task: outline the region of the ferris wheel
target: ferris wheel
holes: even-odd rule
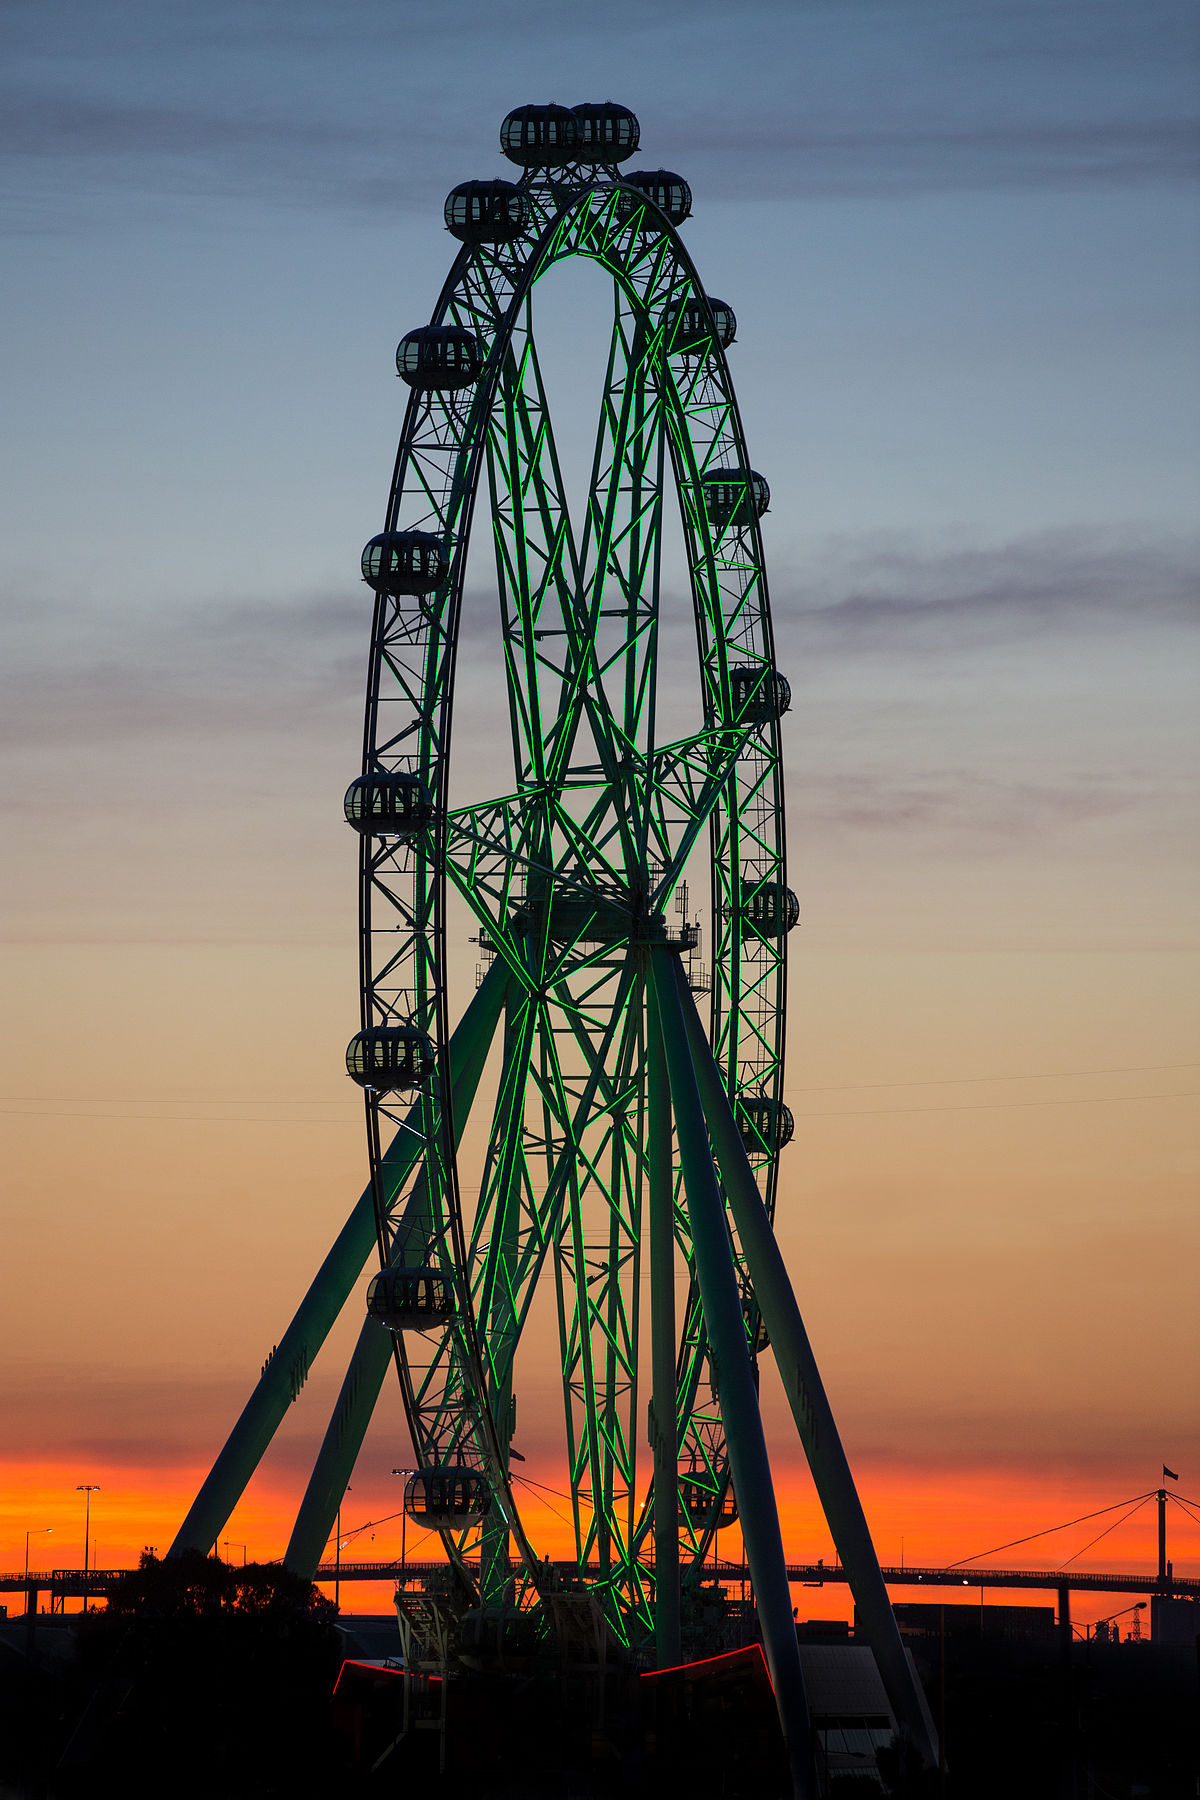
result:
[[[403,337],[396,366],[411,390],[384,530],[363,551],[363,574],[376,594],[362,775],[347,792],[346,813],[361,835],[362,1023],[347,1064],[365,1090],[381,1262],[367,1305],[396,1336],[397,1364],[420,1467],[407,1484],[409,1514],[447,1531],[459,1555],[480,1535],[502,1588],[519,1512],[507,1478],[515,1354],[536,1282],[552,1278],[558,1300],[570,1480],[579,1562],[595,1561],[616,1630],[648,1629],[650,1514],[637,1478],[642,1256],[657,1169],[649,1123],[651,966],[666,956],[699,985],[698,924],[679,909],[692,862],[702,857],[712,925],[711,1042],[767,1195],[792,1124],[781,1095],[786,935],[799,910],[785,883],[779,721],[790,691],[775,667],[759,523],[770,495],[748,460],[724,353],[736,329],[731,309],[706,297],[677,232],[691,209],[687,183],[667,171],[616,177],[638,140],[633,114],[614,106],[522,108],[505,120],[501,140],[523,179],[463,183],[446,201],[446,226],[462,244],[429,324]],[[583,256],[612,282],[614,323],[585,518],[571,520],[536,348],[537,285],[560,260]],[[513,767],[509,792],[453,807],[448,796],[456,645],[474,501],[485,490],[500,596],[495,658],[507,676]],[[676,1422],[684,1554],[698,1560],[734,1504],[676,1150],[664,1139],[664,1207],[690,1280],[678,1324]],[[469,907],[487,960],[487,1009],[504,1036],[503,1060],[474,1220],[467,1225],[459,1197],[445,922],[448,884]],[[679,495],[696,626],[700,729],[665,743],[656,728],[663,524],[668,485]],[[396,1132],[412,1134],[418,1154],[402,1188],[384,1166],[382,1145]],[[750,1352],[761,1330],[750,1283],[738,1272]]]
[[[898,1719],[925,1730],[865,1523],[772,1230],[779,1167],[794,1124],[782,1094],[788,935],[800,916],[785,864],[781,727],[791,690],[775,659],[761,529],[770,489],[751,464],[729,370],[734,310],[706,292],[681,237],[692,193],[676,173],[622,169],[639,145],[638,119],[624,106],[520,106],[503,121],[499,143],[517,178],[464,181],[445,201],[445,225],[460,246],[429,321],[400,339],[396,371],[410,390],[383,527],[361,554],[373,600],[362,767],[344,802],[359,841],[361,1019],[346,1064],[365,1097],[370,1182],[175,1542],[211,1544],[357,1276],[372,1231],[379,1265],[366,1291],[367,1318],[286,1555],[292,1567],[315,1568],[389,1364],[395,1367],[415,1453],[405,1512],[440,1535],[465,1591],[479,1607],[536,1607],[561,1578],[526,1531],[512,1465],[521,1342],[539,1287],[557,1316],[575,1583],[592,1595],[615,1642],[678,1660],[680,1572],[701,1568],[719,1528],[739,1518],[780,1712],[793,1745],[807,1728],[777,1512],[757,1400],[757,1361],[770,1343]],[[538,284],[569,258],[585,258],[612,287],[612,328],[583,517],[572,517],[537,347]],[[450,779],[455,675],[473,530],[473,592],[485,557],[495,562],[494,668],[503,671],[512,761],[496,792],[464,797]],[[662,654],[675,585],[664,578],[664,538],[682,546],[694,633],[692,729],[673,737],[660,723],[681,671]],[[452,921],[467,915],[480,955],[477,991],[457,1020],[451,1006]],[[467,1182],[460,1167],[467,1123],[483,1148]],[[496,1045],[500,1073],[486,1098],[482,1071]]]

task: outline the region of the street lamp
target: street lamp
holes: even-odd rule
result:
[[[237,1548],[241,1548],[243,1552],[243,1561],[242,1566],[246,1567],[247,1549],[247,1545],[235,1543],[231,1546]],[[227,1539],[222,1541],[227,1553],[231,1545],[231,1541]],[[229,1559],[227,1554],[225,1561],[228,1563]]]
[[[28,1589],[30,1546],[30,1539],[32,1535],[51,1534],[54,1528],[48,1527],[44,1528],[34,1528],[25,1532],[25,1552],[24,1575],[27,1591]]]
[[[340,1612],[340,1567],[342,1543],[340,1519],[342,1502],[339,1501],[336,1517],[335,1530],[335,1606]],[[352,1491],[349,1483],[344,1491],[348,1492]]]
[[[402,1498],[402,1554],[401,1559],[402,1569],[401,1580],[403,1586],[406,1563],[406,1526],[407,1514],[406,1491]],[[393,1468],[392,1474],[406,1478],[419,1471],[411,1468]]]
[[[84,1604],[83,1609],[85,1613],[88,1609],[88,1584],[90,1533],[90,1496],[93,1491],[100,1491],[99,1484],[77,1484],[77,1491],[85,1491],[85,1515]]]

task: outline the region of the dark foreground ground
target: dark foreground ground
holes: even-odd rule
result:
[[[341,1666],[355,1646],[327,1615],[270,1612],[172,1618],[94,1616],[40,1621],[32,1657],[19,1618],[0,1628],[0,1797],[4,1800],[63,1800],[117,1793],[129,1800],[169,1792],[174,1800],[322,1796],[322,1800],[435,1793],[499,1800],[615,1795],[646,1800],[769,1800],[787,1790],[768,1689],[752,1667],[716,1665],[711,1676],[646,1684],[630,1673],[610,1676],[602,1700],[594,1680],[565,1676],[554,1663],[462,1678],[447,1689],[446,1771],[438,1773],[439,1733],[416,1729],[396,1745],[402,1722],[401,1679]],[[828,1791],[839,1800],[884,1792],[965,1800],[1194,1800],[1200,1792],[1200,1686],[1195,1652],[1141,1643],[1077,1647],[1071,1670],[1062,1670],[1053,1645],[982,1643],[955,1644],[943,1675],[949,1773],[907,1783],[889,1766],[890,1790],[860,1776],[836,1780]],[[941,1714],[943,1673],[936,1649],[917,1649],[933,1715]],[[442,1696],[431,1684],[416,1709],[436,1719]],[[367,1658],[385,1651],[378,1637],[362,1649]]]

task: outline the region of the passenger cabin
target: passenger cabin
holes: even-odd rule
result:
[[[640,143],[640,126],[637,117],[630,109],[611,102],[578,104],[572,109],[577,129],[578,156],[581,161],[603,164],[615,164],[635,153]]]
[[[704,509],[710,523],[719,528],[732,524],[744,528],[765,514],[770,505],[770,490],[767,481],[758,471],[733,468],[718,468],[708,471],[701,479]]]
[[[484,1517],[491,1506],[491,1488],[485,1473],[465,1465],[447,1464],[420,1468],[410,1476],[405,1489],[404,1506],[409,1518],[431,1529],[461,1529]]]
[[[737,321],[732,308],[722,300],[707,296],[702,300],[694,298],[669,312],[664,319],[664,337],[669,355],[707,355],[714,339],[723,349],[734,343]]]
[[[507,114],[500,127],[500,146],[505,156],[525,168],[555,167],[575,160],[579,149],[579,128],[574,112],[569,108],[555,104],[531,104],[518,107]]]
[[[449,568],[448,552],[441,538],[433,533],[418,531],[388,531],[373,537],[362,551],[361,566],[363,578],[376,592],[393,597],[416,596],[430,592],[444,580]]]
[[[423,1030],[409,1026],[373,1028],[359,1032],[349,1043],[346,1053],[347,1072],[356,1083],[365,1089],[386,1093],[417,1088],[433,1073],[436,1061],[432,1040]]]
[[[416,1331],[423,1332],[438,1328],[455,1316],[456,1308],[451,1280],[439,1269],[431,1266],[414,1267],[401,1265],[385,1268],[374,1276],[367,1287],[367,1312],[392,1332]]]
[[[461,242],[497,244],[512,242],[528,229],[531,213],[528,199],[516,184],[502,179],[466,181],[455,187],[445,201],[444,218],[447,229]]]
[[[779,883],[765,882],[750,890],[743,889],[740,916],[742,939],[782,939],[798,924],[800,916],[800,903],[797,895],[789,888]]]
[[[680,175],[667,170],[639,171],[622,174],[621,180],[624,186],[635,190],[653,203],[667,218],[674,227],[680,225],[690,216],[692,205],[692,193],[689,185]]]
[[[456,390],[471,385],[477,380],[485,361],[484,347],[472,332],[455,325],[427,325],[408,332],[399,344],[396,354],[397,373],[411,388],[424,391]]]
[[[758,724],[780,718],[790,707],[791,686],[783,675],[762,665],[741,665],[728,670],[734,722],[740,724]]]
[[[688,1473],[680,1475],[678,1487],[681,1519],[686,1519],[695,1531],[723,1528],[734,1523],[738,1516],[736,1498],[731,1482],[727,1483],[724,1494],[719,1496],[713,1485],[714,1477],[705,1472],[700,1474]]]
[[[771,1155],[790,1142],[794,1133],[794,1115],[786,1104],[764,1095],[751,1095],[742,1097],[738,1109],[738,1123],[740,1136],[747,1153],[752,1156]]]
[[[350,784],[344,797],[344,810],[347,821],[363,836],[412,838],[430,823],[433,815],[433,804],[428,790],[417,776],[405,773],[377,773],[358,777]]]

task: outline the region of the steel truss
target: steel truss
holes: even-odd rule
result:
[[[430,321],[469,332],[483,351],[479,377],[465,386],[414,388],[407,407],[386,515],[387,532],[423,532],[440,547],[443,575],[422,594],[376,594],[363,751],[364,778],[414,778],[431,806],[422,830],[360,839],[361,1029],[417,1032],[432,1046],[432,1072],[411,1096],[366,1090],[371,1183],[284,1343],[293,1397],[375,1234],[380,1268],[435,1270],[454,1302],[445,1320],[414,1332],[366,1323],[287,1551],[292,1567],[315,1569],[391,1357],[421,1468],[471,1470],[490,1503],[442,1536],[466,1592],[484,1607],[549,1599],[548,1572],[524,1532],[510,1472],[517,1353],[539,1280],[553,1283],[560,1339],[566,1443],[577,1561],[614,1641],[678,1657],[680,1567],[699,1568],[735,1493],[776,1690],[795,1756],[806,1727],[778,1522],[757,1404],[757,1359],[769,1331],[836,1539],[851,1542],[894,1706],[918,1743],[925,1732],[856,1496],[772,1234],[781,1136],[787,930],[749,930],[755,897],[787,895],[777,675],[762,544],[746,446],[723,345],[691,259],[667,215],[610,167],[578,164],[521,178],[529,228],[512,243],[463,245]],[[590,259],[613,284],[613,326],[584,519],[570,516],[535,339],[537,285],[562,260]],[[465,807],[450,804],[450,736],[464,576],[476,497],[484,490],[491,522],[513,757],[511,790]],[[690,737],[660,744],[656,734],[666,488],[677,494],[695,623],[701,725]],[[176,1542],[213,1542],[287,1403],[265,1377]],[[471,912],[487,975],[453,1032],[447,997],[447,903],[451,889]],[[463,1208],[456,1149],[495,1034],[501,1063],[474,1212]],[[704,485],[718,469],[741,489],[742,503],[714,510]],[[707,917],[711,974],[702,971],[689,881]],[[653,1467],[638,1463],[647,1416]],[[709,991],[707,1024],[695,1010],[695,991]],[[711,328],[684,336],[685,315]],[[676,1260],[687,1279],[676,1307]]]
[[[437,801],[429,842],[363,841],[363,1026],[420,1025],[445,1059],[444,910],[447,875],[509,978],[503,1074],[470,1246],[462,1225],[448,1109],[435,1082],[424,1097],[420,1257],[437,1258],[461,1292],[455,1322],[414,1356],[408,1339],[397,1340],[402,1386],[421,1459],[486,1471],[502,1510],[484,1564],[484,1599],[497,1600],[507,1573],[507,1528],[519,1517],[506,1476],[514,1354],[548,1252],[557,1291],[577,1556],[604,1568],[611,1626],[624,1638],[650,1631],[650,1493],[637,1491],[639,1286],[645,1171],[645,942],[676,894],[691,852],[707,833],[713,938],[712,1041],[732,1093],[781,1102],[785,939],[742,933],[742,892],[784,879],[778,719],[740,717],[730,669],[775,672],[760,533],[752,508],[722,526],[709,520],[702,479],[713,468],[749,469],[727,363],[716,336],[675,354],[671,323],[704,294],[677,235],[654,206],[607,176],[579,169],[573,181],[526,178],[535,225],[523,247],[464,246],[432,317],[470,330],[488,353],[484,375],[472,390],[414,392],[405,422],[386,525],[434,534],[449,552],[450,580],[426,600],[381,596],[376,610],[364,772],[415,774]],[[447,782],[454,653],[471,510],[485,468],[491,506],[514,755],[514,792],[478,807],[450,809]],[[586,517],[577,535],[567,504],[532,326],[536,285],[566,256],[594,259],[614,282],[614,324]],[[730,1476],[685,1208],[676,1205],[676,1234],[691,1277],[679,1344],[676,1438],[692,1504],[683,1512],[686,1556],[699,1562],[720,1516]],[[662,514],[668,458],[680,500],[697,630],[704,726],[688,741],[660,746],[655,737]],[[398,1236],[380,1192],[380,1258],[414,1260],[411,1219]],[[382,1096],[368,1099],[373,1165],[379,1168],[385,1123],[404,1123]],[[623,912],[624,927],[597,938],[588,907]],[[778,1152],[764,1140],[758,1171],[772,1205]],[[465,1533],[454,1542],[461,1559],[475,1546]]]

